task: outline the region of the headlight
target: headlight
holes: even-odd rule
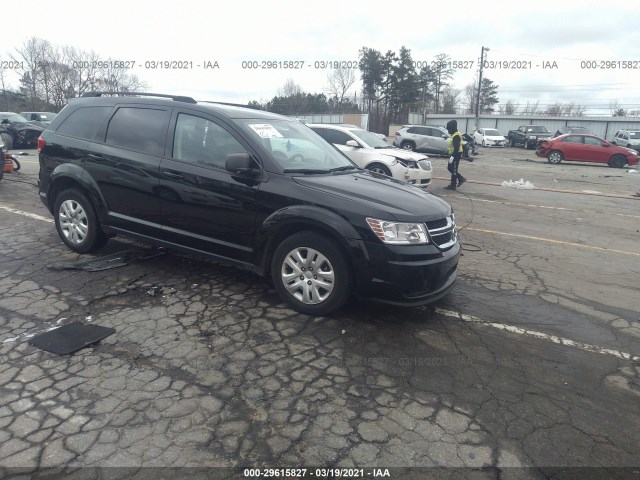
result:
[[[367,218],[367,223],[378,238],[386,244],[406,245],[415,244],[427,244],[429,242],[425,225],[420,223],[403,223]]]

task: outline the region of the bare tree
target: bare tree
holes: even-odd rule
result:
[[[448,84],[442,91],[442,113],[449,114],[456,114],[457,112],[459,102],[458,97],[460,93],[460,89],[455,89]]]
[[[539,103],[539,101],[533,102],[527,101],[527,103],[525,107],[523,107],[523,115],[533,115],[537,113],[538,113]]]
[[[477,95],[477,86],[474,82],[466,85],[464,89],[465,101],[467,105],[466,113],[471,114],[475,113],[475,107]]]
[[[348,91],[352,87],[356,80],[354,68],[337,68],[327,75],[328,84],[324,91],[329,94],[331,98],[336,98],[339,105],[343,103]]]
[[[519,107],[519,104],[514,102],[513,100],[509,99],[506,103],[504,107],[504,111],[506,115],[513,115],[517,114],[517,111]]]
[[[295,95],[299,95],[303,93],[302,87],[296,84],[293,79],[287,79],[283,87],[277,90],[277,96],[290,97]]]
[[[116,67],[114,61],[110,58],[103,62],[106,66],[100,70],[99,77],[102,89],[107,92],[133,92],[147,89],[147,85],[143,82],[135,75],[129,74],[126,69]]]
[[[9,111],[9,105],[5,81],[5,70],[3,66],[2,58],[0,56],[0,88],[2,89],[2,93],[4,101],[4,106],[5,110]]]
[[[609,107],[612,116],[616,116],[616,112],[618,111],[620,107],[620,103],[618,99],[614,99],[609,101]]]
[[[454,70],[451,66],[451,58],[446,54],[442,53],[435,56],[434,71],[434,85],[435,101],[434,99],[435,107],[435,113],[439,113],[439,106],[442,102],[444,105],[444,98],[441,103],[441,96],[445,87],[448,86],[448,81],[453,78]]]
[[[63,47],[65,57],[69,59],[69,63],[73,71],[73,88],[76,95],[81,95],[86,92],[91,91],[95,91],[100,89],[100,73],[98,66],[99,56],[93,51],[89,52],[75,49],[74,47]]]
[[[27,98],[31,109],[35,110],[39,108],[37,86],[40,73],[41,50],[40,46],[43,41],[35,37],[31,37],[25,42],[21,48],[16,48],[16,54],[11,54],[10,58],[20,66],[16,70],[20,77],[21,87]]]

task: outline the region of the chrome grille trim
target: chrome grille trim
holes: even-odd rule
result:
[[[434,244],[440,249],[445,250],[451,247],[456,243],[458,238],[455,226],[455,222],[452,216],[449,216],[444,219],[428,222],[425,223],[430,237]],[[443,220],[446,220],[446,226],[441,226]],[[429,227],[431,223],[432,228]]]

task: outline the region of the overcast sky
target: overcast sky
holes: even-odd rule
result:
[[[496,2],[461,1],[451,2],[368,2],[352,0],[292,1],[229,1],[207,4],[203,1],[158,2],[113,0],[101,7],[95,2],[61,1],[55,3],[31,0],[27,10],[37,12],[36,21],[23,23],[16,21],[25,11],[14,2],[5,7],[5,19],[0,54],[4,60],[33,35],[59,46],[67,45],[97,52],[101,57],[135,61],[137,66],[131,72],[147,83],[149,92],[190,95],[198,99],[245,103],[251,100],[270,100],[289,78],[308,92],[319,93],[326,89],[328,69],[315,68],[315,62],[331,60],[357,61],[359,50],[364,47],[398,52],[401,46],[409,47],[414,61],[432,61],[437,54],[446,53],[455,61],[474,61],[474,69],[458,69],[452,81],[460,90],[474,79],[482,46],[490,47],[486,60],[524,62],[530,69],[485,69],[484,75],[498,84],[501,104],[511,99],[521,103],[539,101],[541,106],[556,102],[573,102],[587,106],[587,114],[608,114],[610,100],[617,99],[625,109],[640,109],[640,56],[637,39],[640,22],[640,6],[627,1],[622,8],[603,2],[574,1]],[[302,69],[243,70],[242,61],[305,61]],[[179,71],[145,68],[145,61],[179,60],[193,62],[193,68]],[[634,69],[614,68],[599,61],[631,61]],[[207,61],[218,62],[219,69],[206,70],[201,66]],[[596,69],[580,68],[583,61],[595,61]],[[543,64],[557,64],[556,69],[543,69]]]

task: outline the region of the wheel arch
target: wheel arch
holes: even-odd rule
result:
[[[77,188],[81,190],[88,196],[97,215],[106,210],[106,204],[100,192],[98,185],[92,178],[87,176],[83,168],[77,165],[66,163],[58,166],[51,174],[47,191],[47,204],[52,214],[58,194],[68,188]]]
[[[311,231],[329,238],[334,241],[344,255],[349,266],[352,270],[353,276],[357,279],[357,268],[364,268],[368,261],[368,254],[363,240],[355,228],[343,218],[335,213],[317,206],[302,206],[289,207],[276,211],[266,218],[258,230],[256,243],[261,247],[256,249],[257,255],[257,263],[265,276],[269,274],[274,253],[278,245],[288,236],[303,231]]]

